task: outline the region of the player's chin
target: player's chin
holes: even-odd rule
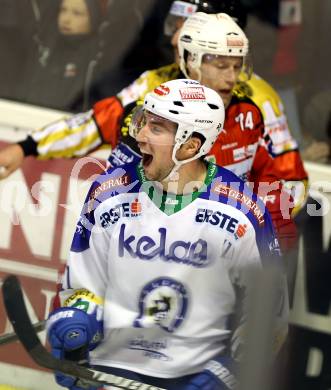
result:
[[[144,172],[145,176],[148,181],[159,182],[159,176],[156,171],[150,168],[144,168]]]
[[[229,104],[231,100],[232,96],[232,91],[225,91],[221,90],[223,91],[219,91],[219,94],[222,99],[224,105],[226,108]]]

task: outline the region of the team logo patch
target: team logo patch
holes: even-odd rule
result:
[[[132,214],[137,215],[141,214],[142,210],[142,206],[138,199],[136,199],[131,203],[130,208]]]
[[[179,90],[182,100],[204,100],[206,99],[203,87],[186,87],[188,88],[183,88]]]
[[[154,93],[159,94],[157,95],[163,96],[168,95],[170,93],[170,89],[166,86],[164,85],[160,85],[160,86],[154,89]]]
[[[245,235],[247,231],[247,225],[245,224],[239,224],[237,228],[237,230],[236,230],[234,235],[236,240],[237,240]]]
[[[149,328],[158,326],[168,332],[172,332],[180,326],[185,318],[188,306],[188,294],[186,289],[183,284],[171,278],[162,278],[162,277],[149,282],[142,290],[139,299],[139,314],[134,323],[134,327],[143,328]]]

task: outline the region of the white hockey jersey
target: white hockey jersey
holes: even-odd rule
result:
[[[86,310],[89,305],[94,310],[96,303],[103,301],[104,339],[91,354],[91,364],[121,368],[156,377],[167,378],[177,377],[200,371],[207,361],[225,351],[229,346],[231,335],[230,319],[246,285],[245,273],[252,266],[262,267],[264,261],[280,261],[277,243],[272,228],[270,217],[263,204],[236,175],[209,162],[204,188],[189,195],[173,195],[164,193],[144,178],[142,166],[131,165],[109,170],[94,182],[89,193],[76,229],[60,295],[61,306],[79,305],[78,299]],[[90,302],[87,295],[77,293],[81,288],[92,292]],[[281,318],[286,311],[286,303],[280,313]]]

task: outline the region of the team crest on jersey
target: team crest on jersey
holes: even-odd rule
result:
[[[134,323],[134,327],[143,328],[149,328],[158,326],[168,332],[172,332],[180,326],[185,318],[188,306],[188,294],[186,289],[183,284],[171,278],[162,277],[152,281],[145,285],[140,294],[139,301],[139,314]]]

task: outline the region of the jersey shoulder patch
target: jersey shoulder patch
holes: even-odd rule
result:
[[[136,164],[129,164],[118,167],[113,167],[109,168],[106,172],[100,175],[94,182],[90,190],[88,197],[88,211],[94,210],[98,205],[107,199],[115,196],[122,193],[127,193],[132,191],[137,188],[137,185],[139,185],[139,181],[136,169]]]
[[[230,171],[222,167],[218,167],[218,171],[210,187],[209,195],[211,200],[213,198],[219,202],[229,205],[239,210],[247,216],[250,220],[255,228],[258,227],[263,227],[265,223],[265,218],[266,208],[264,204],[261,200],[248,186],[244,181]]]

